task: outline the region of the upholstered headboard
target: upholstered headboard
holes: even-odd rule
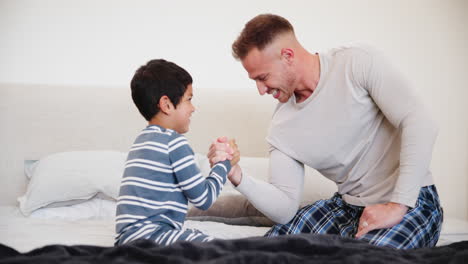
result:
[[[16,198],[24,192],[26,183],[23,170],[24,160],[37,159],[51,153],[75,150],[112,150],[127,151],[137,134],[147,123],[139,114],[130,97],[130,89],[126,87],[86,87],[0,84],[0,118],[1,122],[0,137],[0,184],[3,188],[0,194],[0,204],[16,204]],[[206,89],[194,87],[194,102],[196,109],[191,122],[191,129],[187,136],[195,152],[206,153],[210,143],[218,136],[225,135],[236,138],[243,155],[250,156],[267,156],[267,146],[264,139],[267,131],[270,118],[275,106],[274,100],[258,96],[256,89],[252,87],[235,90],[226,90]]]
[[[79,150],[114,150],[127,152],[137,133],[147,124],[132,103],[129,87],[88,87],[0,84],[0,187],[0,205],[16,205],[18,197],[24,193],[27,181],[24,172],[24,161],[38,159],[52,153]],[[223,135],[236,138],[243,156],[264,157],[268,156],[268,148],[265,139],[272,113],[277,103],[269,96],[259,96],[254,87],[242,88],[235,90],[198,88],[194,86],[194,103],[197,109],[192,118],[191,130],[186,134],[195,152],[206,153],[209,145],[216,137]],[[457,182],[453,175],[434,174],[447,217],[458,211],[459,204],[450,203],[452,197],[459,197],[461,204],[466,194],[452,191]],[[324,177],[305,177],[305,188],[319,190],[329,186]],[[443,163],[437,159],[438,166],[450,167],[451,162]]]

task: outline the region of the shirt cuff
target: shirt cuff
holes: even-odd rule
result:
[[[227,178],[227,174],[230,172],[231,168],[231,164],[229,160],[224,160],[226,161],[222,161],[215,164],[216,166],[216,164],[220,164],[224,165],[224,166],[226,169],[226,176]]]
[[[254,189],[255,184],[252,178],[247,174],[243,172],[242,171],[242,176],[241,181],[238,185],[234,187],[235,189],[243,194],[247,194]]]

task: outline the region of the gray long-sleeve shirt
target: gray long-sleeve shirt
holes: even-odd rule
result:
[[[287,103],[279,103],[273,116],[267,140],[271,146],[270,157],[270,178],[269,183],[258,181],[245,174],[237,189],[250,200],[253,205],[271,219],[279,223],[286,223],[296,214],[302,194],[304,171],[304,164],[313,168],[337,184],[339,192],[347,203],[362,206],[379,203],[394,202],[414,207],[421,187],[434,184],[429,168],[433,146],[437,132],[437,128],[410,86],[408,81],[394,68],[382,54],[367,46],[355,46],[335,49],[325,54],[320,54],[320,80],[313,94],[303,102],[297,103],[293,95]]]

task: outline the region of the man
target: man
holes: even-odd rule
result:
[[[434,246],[439,236],[443,217],[443,213],[429,168],[437,128],[407,82],[380,53],[370,47],[362,46],[338,48],[322,54],[308,52],[297,40],[292,25],[285,19],[277,15],[263,14],[250,20],[232,46],[234,57],[240,60],[249,77],[255,81],[260,95],[270,94],[279,101],[273,116],[267,139],[270,146],[270,179],[268,183],[258,181],[242,173],[238,166],[234,167],[229,178],[239,191],[245,195],[254,206],[277,224],[265,236],[301,233],[337,234],[345,237],[354,237],[372,244],[397,248],[412,248]],[[297,211],[303,190],[304,164],[313,168],[337,184],[338,192],[328,200],[320,200]],[[218,144],[212,144],[210,155],[226,147],[221,139]]]

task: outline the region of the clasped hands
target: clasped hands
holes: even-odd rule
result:
[[[211,167],[218,162],[228,160],[230,161],[232,167],[230,172],[228,174],[228,178],[235,187],[240,183],[242,175],[241,169],[238,163],[240,159],[240,152],[234,138],[229,140],[226,136],[218,138],[214,140],[209,149],[207,156],[209,160]]]

